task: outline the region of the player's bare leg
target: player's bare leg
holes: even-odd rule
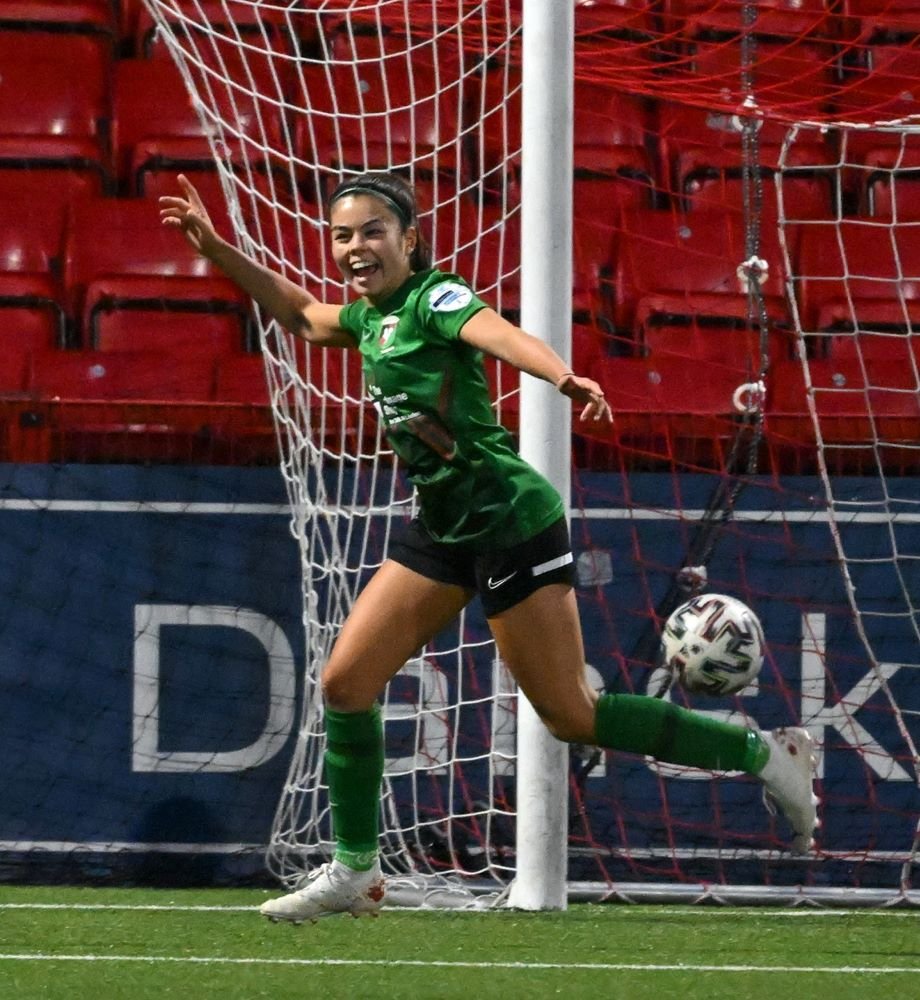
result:
[[[473,593],[460,587],[432,581],[395,562],[387,561],[364,588],[345,624],[322,674],[328,741],[326,767],[338,843],[335,860],[312,872],[296,891],[263,904],[260,912],[270,919],[299,923],[346,911],[354,916],[378,914],[386,892],[377,854],[377,822],[383,762],[382,729],[376,700],[389,679],[467,605]]]
[[[757,776],[764,784],[768,808],[778,807],[793,828],[792,851],[805,852],[812,846],[819,802],[813,790],[813,756],[810,736],[802,729],[781,729],[765,734],[689,711],[666,700],[631,694],[606,694],[599,697],[587,684],[584,666],[584,651],[574,591],[562,583],[541,588],[517,605],[489,620],[504,662],[548,728],[558,739],[651,756],[662,761],[709,770],[740,771]]]

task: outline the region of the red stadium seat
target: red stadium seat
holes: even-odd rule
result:
[[[108,36],[110,42],[114,42],[117,31],[115,12],[112,0],[3,0],[0,10],[0,22],[5,27],[15,27],[22,30],[53,27],[58,30]]]
[[[39,398],[64,400],[181,401],[208,401],[213,397],[213,362],[207,358],[182,358],[180,363],[172,352],[143,350],[113,354],[89,350],[68,351],[60,350],[35,356],[30,378],[30,391]]]
[[[173,176],[180,169],[186,171],[191,166],[213,165],[212,152],[203,126],[177,67],[172,62],[137,59],[121,59],[116,66],[114,82],[112,139],[117,170],[123,189],[133,194],[144,194],[144,178],[148,171],[168,168]]]
[[[172,20],[168,6],[160,4],[157,9],[181,39],[191,39],[205,59],[213,58],[214,69],[221,62],[228,68],[246,62],[251,69],[257,65],[265,69],[265,57],[257,54],[274,51],[288,55],[294,52],[294,42],[290,32],[290,24],[279,4],[234,3],[229,5],[223,0],[196,0],[192,7],[178,5],[183,16]],[[135,1],[135,10],[126,12],[123,27],[133,33],[132,52],[138,57],[168,60],[172,58],[158,28],[158,23],[146,6]],[[235,43],[242,40],[249,51],[241,55]]]
[[[345,0],[337,0],[340,11],[335,11],[336,1],[324,4],[313,22],[323,60],[351,63],[357,61],[369,63],[388,58],[399,59],[405,64],[407,51],[411,49],[411,59],[423,64],[438,65],[441,78],[447,80],[458,78],[462,70],[463,57],[457,35],[446,29],[447,23],[442,12],[416,4],[413,10],[411,20],[407,21],[404,10],[393,4],[355,5]]]
[[[900,365],[906,372],[920,364],[920,335],[913,332],[920,323],[920,302],[913,304],[910,326],[906,327],[902,317],[900,325],[883,326],[879,323],[879,329],[868,329],[862,326],[859,331],[837,332],[828,337],[827,354],[834,362],[844,364],[888,362]]]
[[[601,366],[597,379],[603,387],[614,417],[614,426],[603,435],[616,449],[658,456],[665,455],[678,462],[711,461],[727,451],[736,436],[738,411],[734,401],[740,385],[747,380],[736,369],[720,366],[706,367],[706,378],[701,378],[698,366],[687,364],[684,358],[610,358]],[[580,433],[590,435],[592,428],[580,428]]]
[[[829,0],[760,0],[757,4],[757,18],[754,29],[759,35],[794,39],[807,35],[814,37],[834,34],[834,21]],[[664,26],[670,32],[681,30],[688,37],[717,34],[739,35],[743,32],[742,6],[735,0],[664,0],[662,10]]]
[[[270,401],[265,366],[261,353],[252,353],[236,352],[219,357],[216,366],[214,399],[220,402],[242,403],[257,406],[270,406]]]
[[[815,436],[807,399],[812,397],[822,438],[826,444],[864,444],[869,450],[876,441],[895,445],[906,442],[913,447],[920,436],[920,387],[915,366],[908,366],[896,361],[878,361],[867,365],[860,361],[840,361],[827,359],[810,362],[808,369],[811,391],[807,390],[801,363],[790,361],[777,365],[771,373],[767,401],[767,427],[780,438],[813,440]]]
[[[199,192],[220,232],[229,235],[232,229],[225,203],[225,196],[208,137],[180,74],[174,64],[163,60],[123,59],[117,63],[114,90],[114,111],[112,137],[116,169],[121,189],[129,195],[144,195],[151,199],[179,192],[175,176],[180,172],[188,176]]]
[[[72,213],[65,246],[64,281],[69,313],[78,323],[84,346],[95,347],[101,338],[111,348],[110,337],[120,340],[127,337],[136,349],[153,349],[165,333],[159,323],[150,323],[152,313],[161,313],[162,324],[173,327],[172,347],[177,339],[194,339],[196,329],[215,356],[224,350],[243,348],[249,304],[238,288],[195,254],[181,238],[161,225],[156,205],[146,199],[101,199],[79,203]],[[145,313],[146,323],[132,323],[121,311]]]
[[[640,330],[640,348],[653,360],[672,358],[705,365],[707,373],[712,365],[733,369],[743,376],[750,377],[760,372],[762,347],[760,331],[747,325],[742,319],[735,317],[700,317],[690,316],[675,318],[657,316]],[[792,340],[789,334],[779,329],[770,329],[767,335],[766,352],[768,365],[792,357]]]
[[[64,211],[60,208],[33,200],[0,198],[0,342],[3,354],[14,368],[18,368],[20,359],[29,352],[63,345],[66,335],[66,326],[59,275],[64,235]],[[7,384],[17,381],[3,378]]]
[[[848,327],[852,329],[869,320],[878,323],[899,318],[903,327],[920,299],[920,229],[912,226],[885,226],[872,219],[849,218],[833,224],[804,225],[801,233],[793,288],[798,304],[802,328],[809,332],[819,332]]]
[[[613,301],[613,320],[620,330],[630,330],[657,314],[747,317],[749,271],[741,270],[747,260],[746,233],[742,220],[723,212],[696,212],[683,215],[664,210],[632,210],[624,213],[614,246]],[[760,284],[769,316],[785,321],[783,262],[775,227],[763,227],[759,257],[767,262],[768,269]]]
[[[435,260],[443,260],[478,242],[480,222],[494,217],[495,212],[480,213],[478,205],[471,195],[462,192],[452,178],[439,176],[435,178],[417,178],[414,185],[419,213],[419,221],[423,234],[431,243]]]
[[[871,42],[880,36],[898,35],[905,36],[920,32],[920,3],[916,0],[842,0],[842,13],[857,26],[854,34],[857,40],[863,42]]]
[[[576,175],[580,173],[640,178],[650,187],[654,167],[646,144],[653,128],[652,117],[643,99],[615,90],[607,85],[576,79],[574,97],[574,144],[573,163]]]
[[[14,450],[21,460],[77,462],[200,462],[212,460],[215,454],[210,433],[214,366],[208,359],[178,361],[171,353],[157,351],[111,354],[89,351],[56,351],[35,357],[29,383],[28,420],[15,430]]]
[[[216,141],[213,147],[183,79],[172,62],[163,60],[123,59],[117,64],[114,84],[113,139],[116,167],[122,190],[129,194],[158,194],[173,187],[176,172],[182,171],[205,187],[220,188],[214,157],[219,155],[238,169],[242,168],[241,146],[248,139],[247,150],[264,143],[270,152],[249,155],[249,161],[261,178],[271,168],[277,168],[281,189],[290,174],[286,164],[282,170],[282,157],[286,155],[287,147],[281,131],[279,110],[268,102],[240,97],[212,82],[208,90],[215,94],[226,127],[214,129]]]
[[[513,319],[518,319],[520,310],[520,270],[521,252],[520,213],[516,212],[503,220],[496,212],[492,219],[485,217],[483,221],[483,230],[476,242],[463,248],[457,253],[455,270],[466,279],[477,293],[494,308]]]
[[[678,193],[686,208],[721,208],[739,213],[743,210],[743,123],[740,117],[724,112],[662,102],[658,111],[660,160],[663,169],[662,186]],[[783,164],[787,172],[783,179],[783,215],[787,218],[810,218],[830,213],[834,204],[836,155],[821,132],[801,130],[788,146]],[[789,131],[787,124],[775,121],[757,122],[758,163],[765,214],[777,216],[775,174]]]
[[[651,70],[657,55],[656,38],[658,28],[657,15],[657,3],[652,0],[576,0],[574,12],[574,39],[576,68],[582,55],[601,53],[622,84],[627,84],[635,73],[645,73]]]
[[[460,87],[456,83],[439,89],[441,79],[433,65],[413,56],[410,80],[406,73],[405,54],[389,60],[359,64],[360,72],[343,63],[303,68],[304,94],[299,105],[310,110],[294,118],[294,146],[303,159],[337,169],[394,168],[413,171],[417,176],[451,175],[463,179],[466,173],[463,153]]]
[[[108,185],[110,171],[103,127],[110,117],[110,86],[111,48],[107,41],[93,35],[35,30],[0,30],[0,171],[40,166],[45,170],[52,166],[94,175],[99,189]]]
[[[803,39],[779,40],[758,39],[754,91],[758,105],[763,109],[778,109],[786,114],[800,118],[809,118],[824,110],[835,90],[836,52],[834,46],[818,38],[807,37]],[[699,42],[693,45],[691,64],[696,76],[702,81],[706,81],[720,97],[720,105],[730,102],[740,107],[746,97],[741,84],[742,51],[739,41]]]
[[[859,184],[857,192],[861,214],[870,215],[878,219],[915,222],[920,220],[920,143],[916,134],[903,130],[900,134],[901,142],[869,147],[859,159],[863,170],[855,171]],[[848,152],[853,148],[847,143]]]
[[[611,38],[627,38],[635,40],[651,39],[655,36],[657,28],[657,4],[649,0],[575,0],[574,15],[576,45],[593,44],[609,45]]]

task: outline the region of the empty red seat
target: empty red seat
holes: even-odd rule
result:
[[[920,301],[920,228],[912,226],[888,226],[875,220],[853,217],[834,223],[802,225],[792,285],[798,304],[802,328],[808,332],[820,332],[849,326],[853,330],[863,322],[893,320],[906,326],[910,314],[907,304]]]
[[[682,214],[664,210],[624,211],[614,248],[613,313],[617,327],[626,330],[656,314],[728,316],[747,317],[749,281],[758,280],[769,315],[779,320],[785,317],[783,260],[775,227],[763,227],[758,256],[753,262],[748,257],[745,227],[741,219],[723,212],[697,212]],[[760,269],[757,260],[766,261],[767,270]]]
[[[520,278],[521,244],[520,211],[512,211],[507,217],[503,218],[497,213],[482,220],[483,228],[475,243],[463,247],[456,255],[454,270],[465,278],[479,295],[494,308],[513,318],[518,316],[520,309]]]
[[[810,36],[793,39],[772,40],[761,38],[757,39],[756,58],[753,67],[753,93],[759,108],[766,111],[775,110],[796,118],[807,119],[824,109],[835,91],[837,54],[833,45]],[[740,42],[732,41],[694,43],[691,65],[698,80],[718,94],[720,104],[741,107],[747,96],[742,85],[743,57]]]
[[[24,30],[31,30],[38,27],[53,27],[60,30],[107,36],[113,42],[117,31],[115,12],[112,0],[4,0],[0,12],[0,19],[7,27],[16,26]]]
[[[460,189],[451,175],[429,178],[425,177],[416,179],[414,186],[419,215],[419,221],[423,234],[431,243],[435,261],[450,261],[453,254],[473,245],[478,241],[480,227],[496,217],[494,210],[481,211],[473,197]]]
[[[172,175],[193,165],[212,164],[212,154],[205,130],[179,71],[172,62],[135,59],[121,59],[116,66],[114,82],[112,138],[117,170],[124,189],[137,194],[143,193],[146,172],[167,167]]]
[[[760,35],[795,39],[807,35],[814,36],[835,34],[835,21],[829,0],[760,0],[757,4],[757,19],[753,29]],[[662,14],[666,28],[670,31],[682,30],[688,38],[708,34],[739,35],[744,29],[742,5],[733,0],[664,0]]]
[[[638,39],[652,39],[657,31],[657,4],[649,0],[575,0],[574,9],[575,40],[577,46],[588,44],[609,45],[612,38],[623,37]]]
[[[103,128],[110,115],[110,85],[111,47],[93,35],[34,30],[0,30],[0,167],[56,164],[60,167],[96,173],[103,185],[110,173]]]
[[[646,142],[653,129],[652,117],[643,99],[614,89],[607,85],[576,79],[574,98],[574,140],[573,163],[576,176],[600,176],[628,178],[646,185],[646,201],[654,170]]]
[[[821,437],[827,445],[864,445],[871,447],[885,443],[909,442],[913,446],[920,435],[920,388],[916,368],[896,361],[877,361],[867,364],[861,361],[825,359],[810,362],[808,368],[809,389],[800,361],[790,361],[779,364],[770,373],[767,412],[767,428],[779,436],[792,439],[814,439],[815,433],[809,403],[811,397]]]
[[[250,305],[238,288],[193,251],[177,233],[161,225],[156,204],[146,199],[100,199],[75,205],[67,232],[64,266],[64,283],[69,312],[79,324],[83,345],[90,347],[105,339],[108,323],[117,322],[120,339],[128,338],[136,349],[154,349],[159,339],[158,323],[150,323],[150,313],[163,313],[162,321],[177,329],[173,338],[194,338],[194,329],[201,331],[203,344],[216,354],[225,349],[241,349],[245,338],[245,321]],[[233,344],[226,344],[228,324],[214,320],[220,314],[232,318]],[[145,314],[146,322],[131,323],[129,317],[117,315],[125,311]]]
[[[614,417],[613,429],[606,431],[605,437],[620,449],[639,452],[660,461],[665,458],[670,462],[715,461],[726,452],[736,437],[739,412],[735,402],[739,389],[739,373],[733,369],[716,366],[707,369],[703,378],[697,365],[688,364],[684,358],[610,358],[601,366],[597,379],[603,387]],[[591,435],[591,427],[580,427],[580,433]]]
[[[336,169],[398,169],[429,177],[442,174],[464,177],[465,171],[460,83],[443,79],[434,64],[414,55],[410,63],[404,54],[351,65],[333,62],[325,65],[307,65],[302,72],[302,92],[295,103],[304,112],[292,112],[295,149],[303,160]]]
[[[663,172],[661,185],[677,193],[687,208],[721,207],[740,214],[743,208],[744,156],[744,119],[725,111],[661,102],[658,112],[658,142]],[[787,218],[809,218],[830,213],[836,189],[835,165],[837,154],[819,130],[800,129],[789,143],[790,127],[780,120],[756,120],[757,158],[755,166],[761,178],[761,190],[765,213],[773,217],[777,215],[775,172],[781,164],[786,172],[782,179],[783,215]]]
[[[603,61],[605,72],[626,87],[637,75],[653,71],[658,52],[657,45],[659,34],[657,15],[657,3],[652,0],[576,0],[574,7],[574,30],[575,62],[577,68],[583,59]]]
[[[869,42],[881,35],[906,36],[920,32],[920,4],[915,0],[843,0],[841,10],[856,28],[853,34],[859,42]]]
[[[154,197],[175,190],[175,175],[181,171],[208,194],[208,209],[217,209],[224,202],[215,161],[215,153],[242,175],[242,146],[246,142],[250,165],[255,168],[255,186],[264,191],[264,174],[283,152],[278,108],[261,108],[251,99],[235,100],[232,108],[218,103],[225,124],[221,127],[202,122],[192,97],[179,71],[170,60],[121,59],[116,68],[114,87],[113,140],[116,167],[122,189],[131,195],[144,194]],[[220,85],[212,85],[210,91],[227,98]],[[264,141],[269,152],[261,152],[258,148]],[[208,134],[217,138],[213,146]]]
[[[900,326],[889,326],[878,329],[867,329],[863,326],[857,331],[837,331],[827,337],[826,354],[832,361],[844,364],[889,362],[901,365],[906,373],[920,364],[920,333],[915,334],[912,330],[920,328],[920,302],[913,303],[911,325],[906,326],[902,315]]]
[[[759,330],[745,324],[741,318],[729,316],[721,317],[690,316],[673,318],[658,316],[641,329],[639,347],[653,360],[668,358],[682,359],[689,364],[705,364],[707,373],[713,365],[735,370],[743,380],[759,373],[762,362],[761,354],[765,351],[767,365],[791,357],[792,340],[789,334],[779,329],[769,330],[764,344]]]
[[[59,275],[64,235],[64,210],[32,199],[0,199],[0,353],[20,359],[30,351],[63,345],[67,333]]]
[[[35,355],[30,376],[29,390],[39,398],[69,401],[111,400],[130,401],[208,401],[213,397],[213,362],[207,358],[182,358],[180,364],[172,352],[143,350],[113,354],[90,350],[59,350]]]
[[[834,95],[834,110],[836,117],[843,121],[865,124],[869,123],[901,120],[917,115],[920,110],[920,52],[913,43],[870,44],[861,50],[862,64],[851,68],[844,82]],[[904,130],[857,129],[848,131],[845,161],[858,162],[871,149],[886,146],[899,146]]]
[[[184,45],[197,50],[201,57],[215,68],[222,64],[227,67],[266,67],[268,52],[292,55],[294,42],[291,31],[291,22],[279,5],[244,3],[227,4],[224,0],[195,0],[195,5],[177,4],[176,17],[167,5],[158,4],[156,10]],[[159,29],[159,22],[144,3],[131,0],[122,22],[124,29],[133,33],[133,54],[145,58],[172,59],[169,49]]]
[[[220,402],[242,403],[257,406],[269,406],[270,400],[265,365],[261,353],[236,352],[219,357],[216,366],[214,399]]]
[[[890,141],[890,134],[885,132],[885,144],[865,148],[865,152],[858,155],[862,169],[852,171],[857,177],[857,192],[861,214],[870,215],[878,219],[902,222],[920,220],[920,143],[916,134],[903,129],[897,143]],[[844,148],[851,152],[853,147],[847,142]]]
[[[184,359],[180,364],[171,353],[156,351],[116,354],[87,351],[55,351],[34,358],[29,385],[29,421],[17,428],[15,450],[23,460],[75,462],[207,462],[215,456],[210,432],[214,365],[207,359]]]

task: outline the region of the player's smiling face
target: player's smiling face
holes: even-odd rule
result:
[[[370,194],[345,195],[333,205],[330,221],[331,226],[333,257],[346,280],[356,292],[374,304],[384,301],[398,289],[412,274],[410,259],[415,246],[416,234],[414,227],[403,230],[399,219],[385,202]]]

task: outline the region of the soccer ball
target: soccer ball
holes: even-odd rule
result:
[[[761,669],[764,652],[764,639],[762,627],[755,613],[744,603],[730,596],[710,593],[698,595],[677,608],[666,621],[661,640],[663,663],[688,692],[722,696],[736,693],[748,685]]]

